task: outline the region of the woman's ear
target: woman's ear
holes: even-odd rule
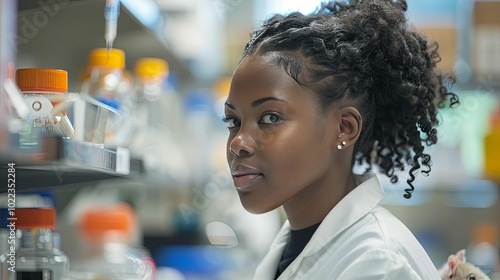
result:
[[[357,109],[353,107],[344,107],[338,109],[339,123],[338,122],[340,132],[338,141],[342,148],[347,147],[353,145],[358,139],[361,132],[362,126],[362,119],[361,115]]]

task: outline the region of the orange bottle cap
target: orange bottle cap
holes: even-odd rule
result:
[[[43,228],[55,229],[55,209],[51,208],[18,208],[14,210],[15,214],[14,217],[18,219],[15,221],[16,227],[20,229]]]
[[[68,75],[67,71],[63,70],[56,69],[38,68],[29,68],[25,69],[18,69],[16,72],[16,82],[21,91],[44,91],[59,92],[64,93],[68,92]]]
[[[118,69],[125,69],[125,54],[123,50],[117,49],[112,49],[108,52],[106,48],[98,48],[91,51],[89,58],[89,66],[94,67],[104,67]]]
[[[99,240],[107,237],[110,232],[114,234],[115,237],[128,239],[131,236],[136,226],[136,218],[134,210],[129,205],[123,204],[118,205],[88,209],[83,215],[80,221],[80,229],[84,236],[93,240]]]
[[[140,79],[164,79],[168,75],[169,67],[167,61],[157,58],[143,58],[138,60],[135,66],[135,70],[136,76]]]

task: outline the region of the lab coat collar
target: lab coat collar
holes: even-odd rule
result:
[[[372,172],[368,172],[363,175],[356,175],[358,186],[342,199],[327,215],[320,225],[303,251],[291,265],[283,272],[282,276],[287,275],[293,275],[298,268],[302,259],[312,255],[318,251],[339,234],[372,210],[379,204],[385,194],[376,175]],[[268,279],[273,272],[276,273],[279,261],[290,235],[291,228],[288,219],[283,225],[271,246],[268,252],[256,270],[256,276],[264,276],[259,279]]]
[[[349,227],[377,206],[384,197],[384,192],[376,174],[369,172],[363,175],[356,175],[358,186],[355,188],[340,201],[327,215],[313,236],[311,240],[304,249],[304,258],[315,253],[329,242],[344,230]]]

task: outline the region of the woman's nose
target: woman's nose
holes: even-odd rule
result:
[[[241,130],[230,142],[228,147],[231,154],[232,154],[238,157],[247,157],[253,155],[255,152],[255,143],[248,133],[241,133]]]

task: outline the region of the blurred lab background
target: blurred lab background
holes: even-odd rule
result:
[[[59,246],[75,266],[84,262],[94,231],[104,230],[108,218],[115,231],[126,237],[127,245],[139,247],[153,264],[157,279],[251,279],[253,271],[283,222],[284,216],[281,210],[258,216],[247,213],[241,206],[225,161],[226,127],[221,119],[231,77],[251,31],[272,13],[298,11],[311,13],[321,1],[274,0],[120,0],[113,48],[124,51],[116,54],[105,50],[106,60],[100,62],[98,48],[105,48],[105,0],[0,0],[0,79],[3,85],[0,97],[0,160],[4,179],[8,162],[17,162],[17,207],[53,207],[56,211]],[[413,199],[402,198],[407,174],[401,172],[400,183],[394,185],[380,175],[386,192],[384,205],[405,223],[422,243],[438,268],[451,253],[467,247],[467,259],[489,272],[493,279],[499,279],[500,211],[499,193],[500,187],[500,0],[408,0],[410,21],[431,39],[438,42],[442,60],[438,65],[442,70],[455,72],[458,80],[452,89],[462,98],[460,107],[440,111],[439,144],[428,149],[432,157],[432,171],[428,177],[418,176]],[[44,138],[27,152],[18,145],[24,105],[17,102],[20,93],[8,86],[19,68],[50,68],[66,70],[68,74],[67,113],[76,134],[54,140]],[[103,117],[104,112],[107,119],[102,129],[107,140],[90,147],[82,144],[88,140],[86,119]],[[116,103],[91,94],[93,89],[111,87]],[[111,58],[117,59],[112,80],[108,72],[91,70],[101,63],[109,65]],[[1,187],[0,207],[7,207],[7,188]]]

